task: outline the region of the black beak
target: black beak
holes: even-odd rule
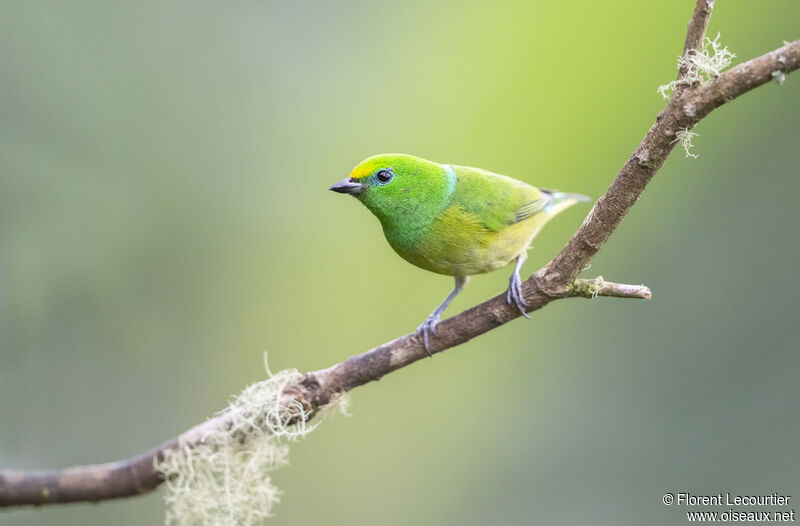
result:
[[[365,187],[362,183],[355,182],[350,179],[344,179],[332,185],[329,189],[330,190],[338,193],[356,195],[362,193]]]

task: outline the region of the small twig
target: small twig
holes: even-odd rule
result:
[[[647,287],[643,285],[629,285],[607,282],[600,275],[598,278],[590,279],[577,279],[569,289],[570,295],[576,297],[595,298],[599,296],[626,298],[635,298],[648,300],[652,298],[651,290]]]
[[[714,6],[715,0],[699,0],[696,5],[687,27],[687,32],[682,55],[683,59],[679,65],[678,80],[684,79],[689,72],[689,64],[690,52],[694,51],[698,52],[702,51],[705,34],[712,12]]]

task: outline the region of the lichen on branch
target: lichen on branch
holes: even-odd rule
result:
[[[272,507],[279,502],[281,492],[273,483],[270,476],[272,471],[288,464],[289,442],[305,436],[319,424],[307,424],[311,415],[298,402],[290,400],[287,406],[283,392],[290,385],[300,380],[301,376],[296,370],[284,370],[272,375],[267,366],[268,379],[250,385],[230,401],[229,406],[216,415],[225,425],[212,426],[198,441],[180,441],[178,447],[164,452],[163,457],[155,462],[155,469],[165,482],[166,523],[177,525],[204,524],[226,526],[248,526],[258,524],[271,515]],[[336,401],[341,405],[343,398]]]
[[[670,98],[675,89],[680,86],[692,86],[719,77],[723,70],[728,69],[736,55],[720,42],[720,33],[713,40],[704,36],[702,49],[691,49],[678,58],[679,69],[685,73],[679,78],[658,88],[658,92],[666,99]]]

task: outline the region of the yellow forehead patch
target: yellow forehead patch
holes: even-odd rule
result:
[[[350,174],[350,179],[359,179],[367,177],[371,175],[378,168],[377,164],[374,160],[370,159],[366,159],[356,166]]]

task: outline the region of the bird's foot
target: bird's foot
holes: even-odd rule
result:
[[[426,318],[426,320],[418,327],[416,332],[417,336],[422,338],[425,350],[430,358],[431,355],[429,344],[430,334],[436,336],[436,328],[440,321],[440,316],[438,313],[434,312]]]
[[[530,318],[526,310],[527,304],[524,299],[521,287],[521,279],[518,273],[516,271],[509,279],[509,286],[507,290],[507,303],[516,307],[525,318]]]

